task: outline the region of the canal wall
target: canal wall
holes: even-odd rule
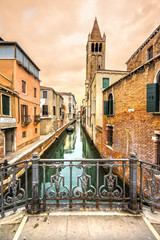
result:
[[[32,153],[34,152],[38,152],[39,156],[40,156],[49,148],[51,144],[53,144],[66,129],[68,126],[72,124],[75,120],[73,121],[71,121],[66,124],[52,133],[48,136],[42,140],[38,141],[33,144],[33,146],[27,146],[27,149],[21,153],[19,155],[17,151],[17,156],[12,159],[8,161],[10,165],[11,164],[12,164],[29,159],[32,157]]]

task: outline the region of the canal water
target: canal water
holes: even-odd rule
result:
[[[73,132],[69,132],[65,131],[61,136],[56,143],[53,143],[45,153],[40,157],[43,159],[63,159],[67,160],[68,159],[72,160],[77,159],[81,160],[84,159],[99,159],[101,158],[97,150],[92,143],[87,135],[85,131],[81,126],[79,121],[78,121],[73,124],[74,126],[74,130]],[[64,176],[65,186],[70,187],[70,168],[68,167],[63,168],[65,169],[60,169],[59,174],[62,176]],[[56,173],[55,169],[46,167],[46,171],[45,188],[46,190],[51,184],[51,177]],[[82,168],[73,167],[72,174],[72,185],[73,189],[77,184],[77,177],[81,175],[83,170]],[[96,169],[97,168],[93,167],[85,171],[91,176],[93,186],[96,186]],[[43,196],[43,172],[41,167],[40,169],[40,194],[42,198]],[[103,184],[103,175],[100,171],[100,177],[99,175],[100,183]],[[53,183],[52,189],[55,193],[56,191],[54,184]],[[65,161],[63,163],[64,165],[68,165],[70,163]],[[77,187],[77,190],[82,191],[81,187]],[[61,188],[60,191],[64,190],[64,188],[61,184]],[[76,164],[77,164],[81,162],[76,162]],[[73,163],[74,165],[74,160]]]

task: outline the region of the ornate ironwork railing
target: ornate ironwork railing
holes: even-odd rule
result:
[[[23,206],[32,213],[36,213],[41,210],[45,210],[48,205],[53,204],[57,207],[66,203],[71,208],[77,204],[85,208],[86,206],[94,204],[97,208],[102,204],[105,208],[107,204],[111,208],[113,204],[118,206],[125,210],[136,213],[142,210],[144,204],[146,204],[150,207],[152,212],[155,210],[160,210],[160,166],[155,165],[139,160],[132,153],[129,159],[111,159],[113,160],[99,159],[67,160],[61,159],[40,159],[37,153],[34,153],[32,159],[15,164],[0,168],[1,189],[0,204],[0,209],[1,215],[3,218],[6,212],[12,210],[16,212],[17,208]],[[79,173],[75,176],[74,169],[78,169]],[[103,170],[103,174],[100,178],[100,170]],[[62,173],[68,170],[67,175]],[[31,185],[30,191],[27,186]],[[29,174],[29,170],[32,175]]]

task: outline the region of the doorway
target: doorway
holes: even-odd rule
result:
[[[9,153],[10,152],[14,152],[15,150],[15,130],[13,129],[8,129],[6,130],[5,131],[5,154]]]

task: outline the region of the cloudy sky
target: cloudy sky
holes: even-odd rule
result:
[[[106,69],[126,70],[125,63],[131,55],[154,30],[160,23],[160,5],[159,0],[57,0],[0,0],[0,36],[4,39],[10,41],[17,41],[39,67],[41,69],[40,76],[43,85],[52,87],[57,91],[66,91],[74,93],[79,106],[84,95],[85,71],[86,64],[86,46],[88,34],[92,29],[95,17],[97,18],[101,32],[106,34]]]

